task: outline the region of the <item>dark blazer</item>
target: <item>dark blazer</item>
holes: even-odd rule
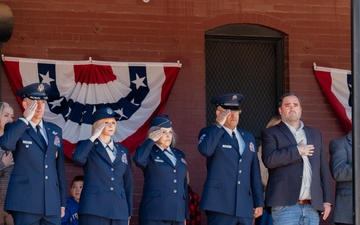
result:
[[[182,222],[187,218],[189,218],[188,210],[187,191],[188,191],[186,175],[187,166],[185,160],[185,155],[180,149],[171,148],[177,160],[175,167],[171,161],[160,148],[156,146],[153,140],[147,139],[142,145],[137,148],[133,159],[137,166],[143,170],[144,180],[143,195],[140,203],[139,216],[139,220],[162,220]]]
[[[333,178],[336,182],[335,204],[332,218],[333,222],[340,223],[353,224],[353,184],[352,180],[353,170],[352,145],[352,131],[345,136],[330,141],[329,149],[330,151],[330,171]]]
[[[13,151],[14,163],[14,167],[10,179],[4,207],[5,211],[16,211],[36,214],[49,215],[56,215],[60,216],[60,207],[66,207],[66,181],[64,165],[64,159],[62,135],[62,129],[55,124],[43,121],[44,127],[46,130],[48,141],[48,145],[47,149],[43,149],[40,144],[40,140],[36,132],[29,123],[28,125],[20,119],[15,122],[7,124],[5,133],[1,138],[1,149],[8,151]]]
[[[234,142],[230,135],[222,128],[213,125],[205,128],[200,131],[199,136],[198,150],[207,160],[207,175],[201,200],[201,209],[217,212],[239,217],[253,217],[253,209],[264,205],[263,200],[263,187],[261,182],[261,178],[258,159],[255,144],[255,137],[247,131],[239,129],[240,134],[245,142],[245,150],[240,158],[238,146],[235,146]]]
[[[115,143],[114,146],[117,150],[118,154],[114,162],[111,162],[110,158],[106,150],[100,141],[97,138],[95,141],[85,140],[78,143],[76,148],[72,155],[73,161],[83,166],[84,172],[84,182],[79,204],[79,208],[78,215],[87,214],[94,215],[111,219],[128,220],[132,213],[133,191],[133,178],[131,168],[129,150],[123,146]]]
[[[269,170],[269,179],[267,185],[265,201],[266,206],[280,206],[295,205],[299,199],[300,191],[302,182],[303,168],[303,161],[297,147],[297,143],[293,135],[290,130],[284,122],[281,122],[277,125],[261,131],[262,147],[262,157],[264,164]],[[311,144],[315,146],[314,154],[308,157],[311,165],[312,173],[312,181],[310,190],[312,199],[311,204],[316,210],[323,211],[323,202],[332,203],[332,196],[329,169],[325,151],[323,145],[322,134],[318,131],[308,126],[304,126],[308,145]]]

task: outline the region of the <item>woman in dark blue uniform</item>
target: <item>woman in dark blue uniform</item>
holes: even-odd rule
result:
[[[172,124],[168,116],[164,115],[160,115],[154,117],[150,124],[150,128],[148,137],[145,141],[136,151],[134,158],[136,165],[143,170],[144,180],[144,185],[142,198],[140,203],[139,216],[140,225],[183,225],[188,216],[187,191],[186,167],[185,154],[181,151],[172,147],[175,143],[175,136],[172,128]]]
[[[83,165],[84,171],[84,183],[81,195],[81,200],[79,204],[79,225],[128,225],[132,211],[133,180],[128,149],[123,146],[116,143],[112,138],[116,130],[116,121],[117,117],[112,109],[108,108],[102,108],[93,113],[93,130],[92,135],[89,139],[78,143],[77,147],[72,156],[74,161],[79,164]]]

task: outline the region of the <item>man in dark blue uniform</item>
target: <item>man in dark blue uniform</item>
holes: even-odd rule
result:
[[[231,225],[252,225],[253,219],[262,215],[263,209],[263,187],[261,181],[260,169],[255,144],[255,139],[253,135],[244,130],[237,128],[241,111],[240,102],[244,99],[243,94],[233,93],[218,96],[212,99],[212,103],[216,104],[216,124],[202,129],[199,134],[198,150],[207,160],[207,175],[201,200],[201,209],[206,211],[208,220],[208,225],[218,225],[222,224]]]
[[[66,180],[65,176],[62,132],[61,128],[54,124],[46,122],[42,119],[47,99],[47,92],[50,88],[49,84],[41,83],[35,83],[24,87],[15,93],[22,98],[22,105],[24,109],[23,116],[13,123],[7,124],[4,135],[1,138],[1,149],[8,151],[13,151],[14,163],[14,167],[10,179],[4,209],[13,215],[15,225],[56,225],[61,224],[61,217],[64,215],[66,203]]]

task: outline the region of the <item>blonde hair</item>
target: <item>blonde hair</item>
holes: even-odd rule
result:
[[[5,107],[10,107],[10,105],[6,102],[0,102],[0,117]]]
[[[266,126],[266,128],[268,128],[276,125],[280,123],[281,119],[281,116],[279,115],[275,116],[274,116],[271,118]]]
[[[178,138],[176,133],[175,132],[171,126],[172,134],[173,132],[172,136],[172,140],[170,146],[173,147],[176,145],[177,141]],[[147,134],[147,139],[149,136],[149,134],[155,131],[160,129],[162,127],[157,126],[153,126],[152,128],[151,126]]]

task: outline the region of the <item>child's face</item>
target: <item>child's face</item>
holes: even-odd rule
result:
[[[83,181],[75,181],[72,186],[70,190],[71,195],[75,200],[79,202],[81,193],[83,186]]]

